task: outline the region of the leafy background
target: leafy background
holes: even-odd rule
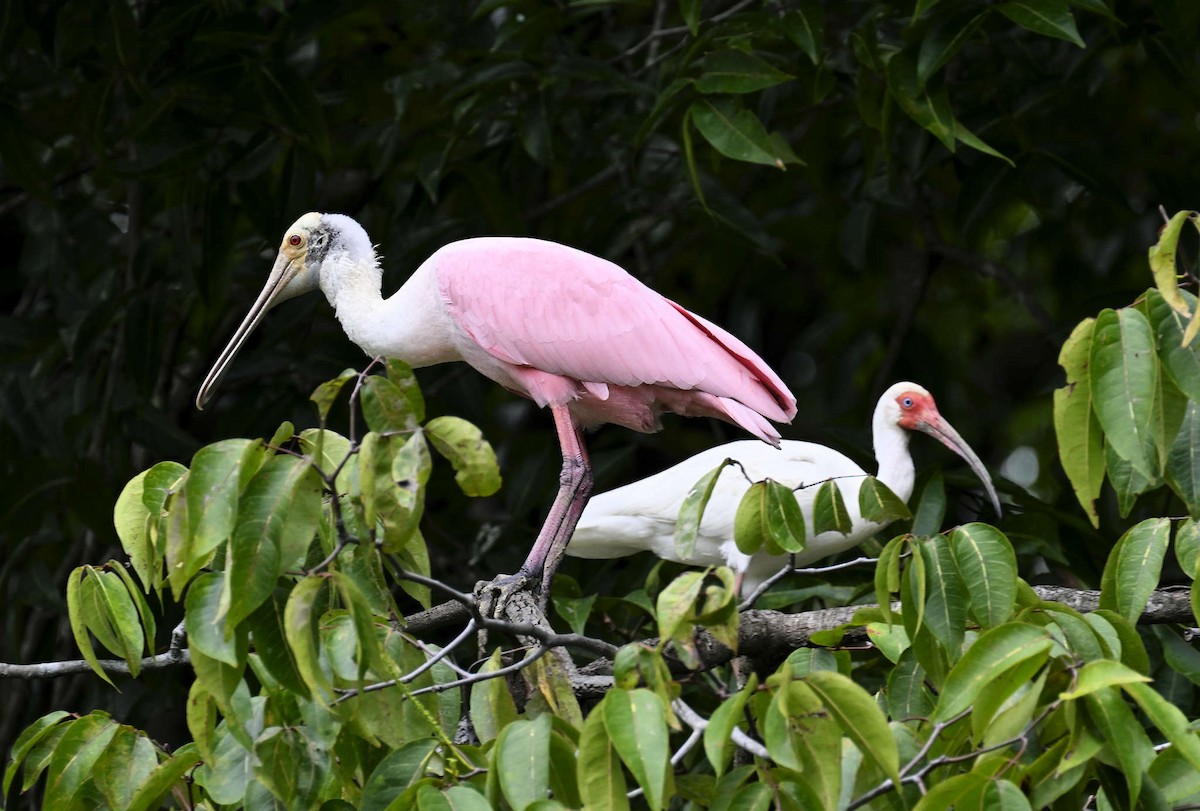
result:
[[[283,419],[313,424],[308,394],[317,383],[363,361],[318,296],[292,302],[271,314],[206,413],[191,404],[200,379],[258,290],[283,229],[305,210],[343,211],[358,217],[381,247],[389,290],[441,243],[478,234],[530,234],[567,243],[617,261],[658,290],[743,336],[779,370],[800,399],[801,413],[785,436],[818,440],[869,459],[868,415],[880,390],[899,378],[922,382],[1024,510],[1000,524],[1017,544],[1023,567],[1057,583],[1094,584],[1112,542],[1139,517],[1173,513],[1167,492],[1122,518],[1110,491],[1101,498],[1099,530],[1090,528],[1059,468],[1050,409],[1059,348],[1081,318],[1130,303],[1150,282],[1145,255],[1166,212],[1195,206],[1200,5],[1170,2],[801,2],[168,3],[85,0],[51,5],[14,0],[0,11],[0,293],[8,305],[0,323],[0,547],[0,661],[29,662],[77,657],[65,619],[64,584],[71,568],[115,555],[111,505],[127,479],[162,458],[186,462],[199,446],[229,436],[269,436]],[[432,482],[425,527],[435,571],[458,586],[517,566],[555,488],[558,459],[548,416],[461,367],[421,370],[431,414],[457,414],[481,426],[500,454],[506,485],[497,497],[468,504],[445,473]],[[0,703],[0,752],[34,718],[52,708],[104,709],[168,742],[181,736],[185,675],[153,673],[115,693],[89,676],[6,684]],[[674,419],[654,437],[605,428],[591,440],[601,489],[647,474],[736,434],[722,425]],[[649,561],[564,569],[589,588],[626,591],[640,583]],[[923,466],[947,458],[920,441],[913,448]]]

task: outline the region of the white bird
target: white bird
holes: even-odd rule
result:
[[[566,555],[591,559],[609,559],[647,550],[666,560],[700,566],[728,565],[741,576],[743,589],[749,593],[788,562],[788,558],[759,552],[751,556],[739,551],[733,540],[735,513],[751,483],[770,478],[795,490],[806,524],[806,547],[794,557],[799,567],[859,545],[884,526],[862,519],[857,494],[867,473],[844,454],[816,443],[784,440],[780,452],[755,442],[739,441],[708,449],[662,472],[593,497],[580,519]],[[879,400],[872,420],[874,449],[878,467],[877,478],[905,502],[911,496],[916,474],[908,446],[911,430],[932,435],[964,459],[980,479],[998,516],[1000,503],[987,471],[976,454],[939,412],[929,391],[912,382],[899,382],[890,387]],[[733,465],[721,472],[703,515],[692,556],[683,558],[674,545],[674,531],[680,508],[695,483],[727,458],[740,462],[745,476]],[[834,479],[841,492],[853,526],[849,534],[828,531],[813,537],[812,506],[820,483]]]
[[[496,586],[500,594],[540,579],[544,594],[591,491],[592,477],[581,429],[609,421],[643,433],[659,430],[661,412],[716,417],[738,425],[768,443],[778,445],[780,435],[768,421],[788,422],[796,415],[796,399],[766,363],[736,337],[656,293],[611,262],[560,244],[533,239],[496,237],[469,239],[446,245],[426,260],[394,295],[383,298],[382,271],[368,235],[356,221],[346,215],[310,213],[299,218],[286,233],[264,289],[207,376],[198,393],[197,408],[202,408],[237,351],[270,307],[316,288],[324,293],[348,337],[370,356],[385,356],[417,367],[462,360],[495,382],[551,410],[563,455],[559,493],[519,574]]]

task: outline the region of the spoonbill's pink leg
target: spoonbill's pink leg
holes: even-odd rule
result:
[[[568,543],[590,496],[593,485],[593,475],[580,429],[576,426],[566,405],[551,405],[562,453],[562,465],[559,490],[541,530],[527,558],[518,573],[518,577],[536,578],[541,572],[542,600],[548,599],[551,580],[561,561]]]

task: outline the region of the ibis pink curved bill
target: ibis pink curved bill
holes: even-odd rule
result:
[[[586,427],[610,422],[641,432],[659,431],[661,413],[715,417],[742,427],[765,442],[778,446],[780,436],[770,422],[789,422],[796,414],[796,400],[783,382],[756,353],[730,333],[653,291],[611,262],[560,244],[528,238],[484,237],[450,243],[431,255],[393,296],[382,297],[382,271],[368,235],[356,221],[345,215],[310,213],[299,218],[286,233],[265,287],[200,387],[196,406],[202,409],[241,346],[269,309],[289,298],[318,289],[324,293],[348,337],[368,355],[400,359],[416,367],[461,360],[504,387],[552,410],[564,462],[558,495],[519,575],[522,582],[540,577],[544,593],[591,491],[592,475],[581,432]]]

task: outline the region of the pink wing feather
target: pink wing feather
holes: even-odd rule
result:
[[[557,243],[521,238],[479,238],[451,244],[438,255],[438,282],[450,314],[477,344],[496,359],[516,367],[527,367],[582,383],[628,387],[655,386],[731,399],[777,422],[789,422],[796,412],[795,398],[775,373],[739,339],[650,289],[613,263]],[[717,410],[745,426],[745,416],[737,406],[717,406]],[[602,387],[587,386],[592,395]]]

